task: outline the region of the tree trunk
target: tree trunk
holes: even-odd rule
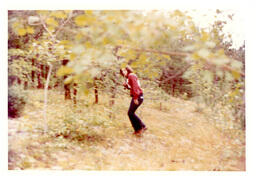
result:
[[[17,78],[17,82],[20,86],[21,82],[21,80],[18,76]]]
[[[32,85],[34,88],[34,83],[35,71],[33,69],[31,72]],[[32,60],[32,68],[34,68],[35,64],[35,60],[33,58]]]
[[[95,81],[94,82],[94,86],[95,100],[95,104],[98,104],[98,87]]]
[[[41,71],[37,72],[37,76],[38,82],[37,88],[39,89],[43,88],[43,85],[41,80],[42,72],[42,65],[39,65]]]
[[[65,85],[64,84],[65,96],[65,100],[71,100],[71,93],[69,84]],[[67,77],[68,76],[64,76],[64,81]]]
[[[24,90],[27,90],[28,88],[28,81],[24,81]]]
[[[45,85],[44,84],[44,79],[43,81],[44,77],[44,65],[41,64],[40,66],[41,74],[41,78],[40,78],[42,81],[41,85],[42,83],[42,87],[43,89]]]
[[[73,101],[76,106],[77,103],[77,90],[76,86],[77,88],[77,83],[74,83],[73,88]]]
[[[47,122],[47,106],[48,92],[47,94],[48,90],[48,87],[50,79],[50,77],[52,69],[52,65],[50,62],[49,65],[50,66],[49,71],[47,77],[46,83],[44,89],[44,113],[43,111],[44,117],[44,123],[45,121],[44,128],[44,133],[46,133],[48,129]]]
[[[59,82],[58,79],[54,85],[54,88],[57,88],[59,86]],[[56,73],[54,73],[54,79],[57,79]]]
[[[110,102],[110,106],[113,106],[115,103],[115,98],[116,92],[115,87],[112,87],[111,91],[112,93]]]
[[[65,96],[65,100],[71,100],[71,93],[69,84],[65,85],[64,84]],[[65,66],[66,66],[66,64],[70,61],[68,59],[64,59],[63,61],[62,59],[62,65]],[[65,75],[64,78],[64,80],[68,77]]]

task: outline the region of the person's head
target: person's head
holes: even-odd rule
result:
[[[127,72],[123,69],[121,67],[120,72],[120,74],[124,77],[126,77]]]
[[[133,70],[128,64],[125,69],[126,69],[127,73],[128,76],[130,73],[133,73]]]

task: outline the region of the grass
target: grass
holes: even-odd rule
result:
[[[49,129],[47,135],[42,134],[44,121],[43,120],[43,90],[31,90],[29,98],[22,116],[14,120],[9,120],[9,169],[65,169],[70,170],[74,169],[97,170],[203,170],[211,171],[222,170],[245,170],[245,156],[244,131],[239,131],[239,137],[235,138],[230,137],[223,131],[219,130],[210,123],[202,112],[198,113],[196,109],[197,105],[190,101],[171,97],[167,100],[149,101],[145,95],[145,100],[136,113],[142,118],[143,122],[147,125],[148,129],[140,138],[132,135],[133,131],[127,113],[130,101],[130,97],[125,95],[119,96],[115,99],[115,105],[111,107],[109,105],[110,98],[106,95],[100,93],[99,100],[99,104],[93,104],[93,96],[80,96],[76,107],[69,101],[64,101],[64,95],[60,92],[49,90],[48,122],[47,122]]]

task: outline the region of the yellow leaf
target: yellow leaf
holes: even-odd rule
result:
[[[142,66],[143,65],[147,63],[147,56],[145,54],[141,54],[139,58],[139,62]]]
[[[176,30],[176,26],[170,25],[169,28],[174,31]]]
[[[92,46],[90,42],[88,40],[85,44],[85,47],[88,48],[92,48]]]
[[[138,61],[136,61],[132,63],[131,66],[133,68],[137,68],[139,65]]]
[[[65,66],[63,66],[59,68],[57,72],[57,76],[61,77],[62,76],[71,74],[73,71],[73,69],[69,67]]]
[[[156,57],[157,60],[161,60],[162,58],[162,56],[158,55]]]
[[[20,26],[21,24],[18,22],[14,22],[12,25],[13,28],[16,28]]]
[[[50,17],[51,18],[47,18],[46,21],[46,23],[49,25],[56,26],[60,25],[58,23],[54,18]]]
[[[72,53],[70,55],[70,60],[74,60],[76,58],[76,54]]]
[[[85,88],[84,93],[86,96],[89,94],[89,90],[87,89],[86,90]]]
[[[130,49],[129,49],[126,54],[126,57],[129,59],[135,59],[136,58],[136,54],[134,50]]]
[[[169,59],[170,60],[171,59],[169,55],[163,55],[163,57]]]
[[[67,18],[67,14],[66,14],[62,11],[53,11],[50,16],[52,16],[58,18]]]
[[[201,38],[202,41],[206,42],[209,38],[209,34],[206,32],[202,31]]]
[[[79,40],[84,36],[80,33],[78,33],[75,37],[76,40]]]
[[[66,85],[71,83],[73,81],[73,77],[71,76],[70,76],[64,80],[64,84]]]
[[[118,45],[126,45],[127,44],[126,41],[122,40],[117,40],[116,43]]]
[[[174,13],[175,16],[183,16],[183,13],[179,10],[175,10]]]
[[[70,13],[72,11],[70,10],[64,10],[65,13]]]
[[[59,42],[60,44],[64,45],[69,43],[71,41],[65,40],[63,40]]]
[[[23,36],[26,34],[26,30],[27,29],[21,28],[19,29],[18,30],[18,35]]]
[[[76,25],[81,26],[85,26],[87,23],[87,17],[84,15],[78,15],[75,19],[75,21]]]
[[[232,74],[235,79],[239,79],[240,77],[240,73],[237,71],[233,70],[232,73]]]
[[[88,15],[92,15],[92,12],[94,11],[90,10],[85,10],[84,13]]]
[[[44,10],[37,10],[36,12],[39,14],[43,15],[47,15],[49,12],[50,11]]]
[[[26,33],[33,34],[34,32],[34,28],[29,26],[28,26],[26,30],[28,32]]]
[[[144,61],[148,58],[147,57],[145,54],[141,54],[139,58],[139,60]]]
[[[220,49],[220,51],[219,49],[217,53],[220,55],[224,55],[225,54],[224,49]]]
[[[240,89],[235,89],[231,94],[230,92],[230,96],[229,94],[230,98],[234,98],[237,94],[238,96],[239,90]]]
[[[192,58],[195,60],[201,59],[200,58],[200,57],[197,52],[196,52],[192,54]]]
[[[108,16],[107,19],[109,21],[111,21],[115,18],[112,16]]]
[[[54,32],[55,31],[55,27],[53,26],[49,26],[48,29],[49,31]]]
[[[125,62],[121,64],[121,68],[125,68],[127,65],[127,63]]]
[[[103,40],[103,44],[105,45],[110,43],[110,42],[109,38],[105,37]]]

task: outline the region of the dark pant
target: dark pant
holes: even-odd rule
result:
[[[141,129],[146,127],[145,125],[135,113],[136,109],[142,104],[143,100],[143,94],[141,94],[138,99],[139,104],[137,106],[134,102],[134,99],[131,100],[130,106],[128,111],[128,115],[132,125],[135,131],[137,131]]]

